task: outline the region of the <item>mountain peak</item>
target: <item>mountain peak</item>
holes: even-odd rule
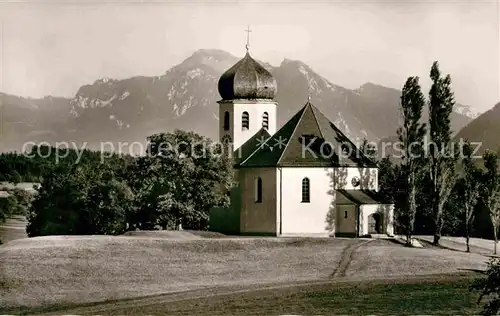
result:
[[[99,78],[93,83],[98,85],[101,84],[111,84],[113,82],[117,81],[117,80],[107,77],[101,77]]]
[[[286,58],[284,58],[280,65],[281,66],[291,65],[296,66],[304,66],[308,68],[310,67],[305,64],[305,63],[299,60],[294,60]]]
[[[221,59],[234,58],[236,57],[226,51],[218,49],[197,49],[191,56],[191,58],[202,57],[214,57],[212,58]]]

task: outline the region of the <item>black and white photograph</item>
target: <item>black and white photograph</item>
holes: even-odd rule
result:
[[[500,0],[123,0],[0,0],[0,315],[394,315],[500,315],[500,5]]]

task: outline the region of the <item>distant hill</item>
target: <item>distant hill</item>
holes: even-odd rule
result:
[[[241,58],[220,50],[204,49],[195,52],[181,63],[171,68],[161,75],[153,77],[139,76],[121,80],[102,78],[80,88],[72,99],[48,97],[41,99],[28,99],[4,94],[0,95],[4,110],[4,132],[0,142],[0,149],[5,150],[15,148],[20,149],[22,143],[28,141],[73,141],[79,143],[86,142],[87,148],[99,149],[99,142],[126,142],[145,141],[146,137],[154,133],[171,131],[177,128],[194,131],[214,139],[218,137],[218,107],[216,102],[220,99],[217,88],[217,81],[221,74]],[[370,83],[365,84],[358,89],[352,90],[333,84],[302,62],[286,59],[277,67],[262,63],[276,77],[278,84],[278,121],[280,126],[306,103],[310,88],[312,102],[333,122],[353,140],[369,139],[375,141],[395,135],[398,124],[397,120],[400,91]],[[452,119],[453,128],[459,130],[475,117],[470,107],[457,104]]]
[[[484,150],[489,149],[500,153],[500,103],[497,103],[493,108],[480,115],[461,130],[455,137],[457,140],[461,138],[470,140],[472,142],[482,142],[480,152],[484,152]]]

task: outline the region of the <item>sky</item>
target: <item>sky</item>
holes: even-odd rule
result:
[[[250,41],[252,57],[278,66],[284,58],[303,61],[315,71],[335,84],[355,89],[367,81],[400,89],[408,76],[419,76],[424,90],[429,86],[428,74],[433,61],[439,60],[442,72],[450,74],[457,102],[470,105],[481,111],[487,110],[500,100],[500,0],[480,1],[305,1],[106,1],[0,1],[0,91],[21,96],[40,97],[46,95],[73,97],[81,85],[90,84],[100,77],[123,78],[139,75],[157,76],[182,61],[198,49],[220,48],[237,56],[244,56],[247,24],[252,30]]]

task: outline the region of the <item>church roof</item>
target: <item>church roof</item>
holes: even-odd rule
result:
[[[367,157],[320,111],[312,103],[307,102],[280,130],[263,142],[257,144],[257,148],[245,159],[238,166],[242,168],[249,167],[328,167],[337,166],[376,167],[375,163]]]
[[[233,155],[235,163],[237,164],[245,160],[249,155],[253,153],[258,146],[264,141],[270,138],[271,136],[265,128],[261,128],[258,132],[237,149],[234,151]]]
[[[277,83],[274,77],[267,70],[251,57],[247,50],[246,56],[220,76],[218,84],[219,93],[223,100],[244,99],[273,99],[277,91]]]
[[[337,192],[341,192],[342,196],[337,197],[337,204],[342,204],[342,200],[347,200],[353,203],[358,204],[393,204],[393,203],[382,198],[378,192],[371,190],[346,190],[338,189]]]

